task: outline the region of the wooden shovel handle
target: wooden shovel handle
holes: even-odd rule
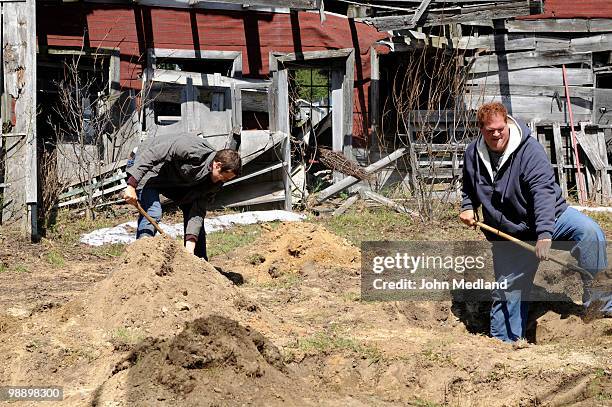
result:
[[[524,248],[534,253],[536,252],[535,247],[512,236],[490,226],[478,221],[474,223],[481,228],[497,235],[507,240],[511,241]],[[566,267],[583,275],[589,278],[589,280],[594,277],[588,272],[580,267],[574,265],[549,254],[548,259],[562,266]]]
[[[137,202],[136,206],[140,214],[146,218],[155,228],[161,235],[165,234],[165,233],[160,227],[156,221],[143,209],[139,202]]]

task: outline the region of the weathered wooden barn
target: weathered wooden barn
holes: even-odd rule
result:
[[[458,181],[460,177],[461,155],[466,141],[475,135],[473,111],[482,103],[495,100],[502,102],[512,115],[528,123],[539,141],[546,147],[564,192],[582,202],[607,203],[611,197],[608,152],[612,136],[612,3],[604,0],[577,2],[562,0],[528,1],[425,1],[412,2],[370,1],[368,6],[358,5],[363,21],[391,34],[388,44],[391,51],[379,57],[372,76],[379,82],[374,88],[380,91],[380,100],[374,123],[378,126],[382,113],[392,118],[391,125],[382,123],[381,144],[396,149],[398,140],[410,144],[416,155],[403,166],[410,170],[404,180],[410,182],[411,173],[421,173],[421,180]],[[398,76],[397,71],[411,71],[409,76]],[[396,182],[390,171],[387,181]]]
[[[28,40],[28,56],[38,62],[25,61],[21,65],[28,74],[28,85],[36,84],[37,93],[29,100],[35,105],[38,97],[38,120],[30,126],[29,143],[22,139],[5,159],[4,195],[3,222],[25,217],[22,178],[27,178],[32,186],[31,196],[26,201],[36,209],[37,172],[35,164],[25,172],[20,164],[28,157],[35,160],[38,140],[38,159],[51,138],[57,146],[57,167],[72,187],[60,196],[60,206],[79,203],[125,187],[122,169],[134,146],[148,137],[169,137],[178,133],[193,133],[205,138],[216,147],[231,146],[239,148],[245,165],[243,177],[231,182],[232,187],[218,197],[219,204],[233,206],[253,206],[277,202],[290,209],[292,193],[303,193],[306,175],[305,166],[313,166],[315,148],[324,146],[353,158],[352,147],[366,145],[370,127],[369,118],[370,51],[377,40],[389,37],[362,22],[322,10],[320,1],[254,1],[247,6],[235,1],[144,1],[136,3],[108,1],[62,2],[37,1],[35,21],[33,9],[28,15],[31,20],[19,26],[37,41]],[[19,110],[4,109],[3,120],[23,125]],[[4,36],[3,44],[18,47],[14,39]],[[292,164],[291,156],[302,155],[302,165]],[[4,100],[15,100],[18,93],[8,92]],[[18,16],[4,22],[6,26],[22,20]],[[76,125],[71,124],[72,116],[79,116]],[[100,124],[101,115],[109,119]]]
[[[189,132],[206,138],[212,145],[238,147],[245,163],[245,175],[219,196],[219,204],[230,206],[280,205],[288,208],[305,197],[308,182],[311,190],[322,187],[320,149],[334,151],[367,168],[367,187],[389,191],[405,187],[412,196],[452,196],[460,182],[462,153],[467,141],[476,134],[473,110],[484,101],[501,100],[513,115],[527,122],[549,153],[564,192],[581,200],[605,203],[610,200],[609,144],[612,137],[612,5],[608,0],[591,0],[578,3],[567,0],[388,0],[338,0],[234,1],[140,0],[136,2],[93,0],[74,2],[2,0],[2,147],[0,155],[0,184],[3,223],[19,218],[30,234],[37,235],[37,209],[48,205],[46,194],[52,184],[67,188],[60,196],[60,206],[71,206],[121,190],[125,185],[123,168],[134,147],[145,139]],[[62,182],[47,175],[49,144]],[[346,179],[320,195],[327,198],[360,179]],[[337,181],[344,176],[335,171],[331,179]]]

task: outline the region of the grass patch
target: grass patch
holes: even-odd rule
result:
[[[46,252],[45,258],[48,263],[55,268],[60,268],[64,266],[65,264],[65,260],[63,255],[59,252],[55,250],[52,250],[47,253]]]
[[[341,297],[344,301],[351,302],[361,301],[361,296],[360,292],[350,291],[346,291],[341,294]]]
[[[9,269],[7,265],[3,263],[0,263],[0,273],[4,273],[9,271]]]
[[[92,254],[102,257],[109,257],[113,258],[121,256],[125,252],[126,244],[114,244],[106,245],[106,244],[101,246],[95,247],[91,249]]]
[[[58,242],[64,245],[73,245],[79,243],[80,236],[84,233],[92,231],[96,229],[115,226],[119,222],[116,218],[112,218],[100,216],[92,220],[88,220],[84,218],[75,216],[69,211],[64,210],[59,212],[56,221],[47,231],[47,239]]]
[[[349,210],[344,214],[339,216],[323,218],[319,220],[326,228],[334,233],[347,239],[357,246],[363,241],[380,240],[400,240],[406,240],[406,231],[414,229],[415,223],[409,216],[382,208],[378,209],[367,208],[362,210]]]
[[[484,240],[483,234],[461,224],[458,218],[459,210],[451,205],[446,205],[440,210],[438,220],[424,223],[405,214],[401,214],[387,208],[359,208],[351,209],[341,216],[329,216],[310,220],[321,224],[334,233],[345,238],[358,247],[364,241],[379,241],[383,240],[396,241],[418,240],[430,241],[453,240]]]
[[[608,212],[583,212],[597,222],[608,236],[612,232],[612,213]]]
[[[247,259],[248,263],[252,265],[257,265],[262,264],[265,260],[265,258],[260,254],[251,254]]]
[[[114,344],[115,346],[120,345],[134,345],[141,342],[145,337],[143,333],[137,329],[133,329],[125,327],[120,327],[110,333],[110,342]]]
[[[286,274],[267,282],[265,282],[259,285],[260,287],[272,289],[287,289],[292,287],[296,285],[301,281],[301,277],[297,274],[293,273],[288,273],[290,274]]]
[[[226,230],[217,232],[207,235],[207,245],[208,255],[211,259],[217,256],[226,255],[234,250],[248,245],[254,242],[261,234],[266,229],[260,224],[255,224],[251,225],[238,225]],[[275,227],[279,224],[276,222],[271,224]]]
[[[14,271],[14,272],[19,273],[28,273],[29,271],[29,270],[26,265],[19,264],[15,266]]]
[[[341,351],[346,351],[357,354],[363,359],[367,359],[374,363],[382,359],[382,353],[375,347],[362,344],[352,338],[340,336],[336,333],[325,333],[321,332],[304,339],[299,339],[297,345],[298,349],[306,353],[313,353],[315,354],[322,353],[326,354]]]
[[[612,400],[612,376],[606,371],[602,369],[597,369],[595,372],[595,378],[589,382],[586,392],[587,392],[588,396],[593,398],[598,401],[603,402],[603,401],[607,402]]]

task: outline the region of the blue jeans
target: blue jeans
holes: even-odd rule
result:
[[[138,200],[143,208],[156,222],[160,222],[162,215],[162,209],[158,190],[151,188],[145,188],[137,191]],[[136,237],[138,239],[144,237],[153,237],[156,233],[155,227],[143,216],[141,214],[138,218]]]
[[[513,342],[525,336],[528,313],[529,297],[539,262],[535,254],[517,246],[499,245],[493,243],[493,259],[496,281],[501,282],[505,280],[508,282],[508,290],[493,290],[493,302],[490,314],[491,318],[491,325],[490,330],[491,336],[507,342]],[[603,232],[597,223],[587,216],[572,208],[567,208],[556,221],[553,236],[553,248],[569,250],[572,256],[578,261],[578,265],[594,276],[607,267],[606,240]],[[612,312],[612,294],[607,292],[597,292],[590,289],[589,284],[591,279],[583,277],[584,288],[583,303],[586,308],[595,300],[604,302],[601,311]]]
[[[146,187],[141,190],[137,191],[138,198],[144,210],[154,219],[159,223],[162,215],[162,210],[159,191],[154,188]],[[139,215],[136,236],[137,240],[143,237],[153,237],[156,233],[155,227],[143,216]],[[206,245],[206,235],[204,226],[202,226],[196,242],[194,253],[197,257],[203,258],[208,261]],[[191,207],[191,203],[178,205],[182,211],[184,219],[184,234],[187,224],[187,218]],[[177,196],[172,198],[179,199]]]

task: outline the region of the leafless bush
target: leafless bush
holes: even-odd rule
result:
[[[129,150],[140,141],[140,132],[139,111],[149,102],[147,86],[138,93],[133,90],[118,90],[118,83],[112,83],[108,70],[108,58],[104,53],[94,50],[90,52],[83,51],[64,60],[64,77],[57,82],[58,100],[53,109],[55,116],[62,119],[55,122],[49,122],[57,148],[56,157],[57,168],[62,167],[63,176],[70,177],[73,185],[76,181],[83,190],[82,204],[85,208],[87,216],[92,217],[94,207],[105,199],[105,181],[115,174],[121,160],[127,156]],[[67,179],[61,179],[61,183],[66,183]]]
[[[389,97],[385,104],[383,119],[392,122],[383,124],[383,128],[392,129],[392,137],[380,137],[380,151],[392,151],[401,147],[408,147],[411,153],[397,163],[401,170],[407,170],[407,175],[396,194],[400,191],[414,200],[422,216],[427,219],[434,219],[457,190],[460,177],[459,162],[462,156],[464,143],[473,136],[472,114],[465,106],[466,69],[463,64],[464,52],[460,50],[426,47],[407,53],[400,63],[395,75]]]

